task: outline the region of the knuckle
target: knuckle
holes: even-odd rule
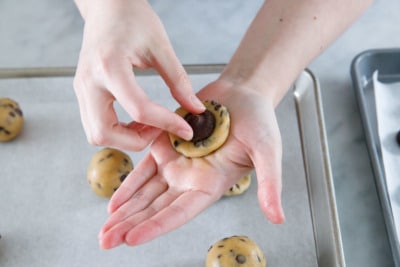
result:
[[[134,119],[136,121],[140,123],[144,123],[146,122],[148,118],[146,112],[146,107],[143,105],[142,104],[146,101],[140,101],[143,103],[137,103],[131,107],[130,114]]]
[[[136,138],[133,142],[132,141],[129,145],[128,149],[134,151],[140,151],[144,149],[148,144],[149,143],[145,142],[139,138],[137,140]]]
[[[87,134],[87,140],[89,144],[97,146],[102,146],[107,145],[108,141],[108,137],[103,133],[107,132],[100,129],[97,129]]]
[[[135,120],[140,123],[145,123],[146,121],[146,114],[140,110],[134,110],[131,112],[135,113],[133,115]]]
[[[94,76],[93,72],[89,66],[79,66],[76,72],[72,82],[73,88],[75,93],[78,97],[86,90],[92,90],[92,89],[97,87],[97,83],[95,79],[95,74]]]
[[[82,63],[82,70],[82,74],[85,74],[85,66],[86,68],[86,74],[89,74],[89,76],[96,76],[101,77],[104,75],[109,74],[113,66],[118,58],[120,58],[117,53],[115,48],[113,49],[107,45],[99,47],[90,53],[90,58],[86,58]]]
[[[139,140],[136,144],[134,144],[132,149],[135,151],[140,151],[144,149],[148,144],[148,142],[146,142],[143,140],[144,141]]]
[[[90,77],[88,71],[84,70],[81,69],[83,68],[79,68],[76,72],[76,73],[73,79],[73,87],[76,93],[77,92],[84,86],[86,82],[88,77]]]
[[[106,75],[111,73],[112,68],[114,64],[115,58],[113,53],[106,50],[104,50],[99,52],[97,56],[98,67],[96,70],[102,74]]]
[[[175,75],[176,83],[181,86],[178,87],[180,88],[186,88],[189,83],[188,77],[186,72],[183,68],[179,68],[178,70],[177,68]]]
[[[172,75],[172,79],[171,84],[173,85],[170,89],[172,95],[175,99],[182,100],[186,98],[187,96],[191,95],[190,91],[191,85],[186,72],[182,67],[182,69],[175,70],[177,71]]]
[[[149,202],[150,204],[150,200],[146,194],[145,195],[142,190],[138,191],[132,196],[132,199],[135,199],[135,201],[139,201],[146,204],[146,206]]]

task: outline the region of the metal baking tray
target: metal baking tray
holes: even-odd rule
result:
[[[16,139],[7,143],[0,143],[0,181],[0,266],[109,266],[117,264],[121,266],[170,266],[179,267],[188,266],[199,267],[204,265],[208,247],[220,238],[237,234],[247,235],[258,243],[266,255],[268,266],[311,266],[332,267],[345,266],[325,131],[319,85],[311,70],[303,71],[276,110],[283,142],[283,186],[282,199],[287,221],[282,225],[273,225],[267,221],[258,206],[254,173],[252,173],[253,182],[248,191],[240,196],[221,199],[193,220],[174,231],[138,247],[121,246],[108,252],[98,248],[97,233],[107,216],[106,210],[107,200],[96,196],[90,190],[86,180],[86,169],[91,156],[98,148],[88,145],[82,129],[77,104],[72,87],[72,78],[75,68],[61,68],[0,69],[0,96],[12,97],[20,103],[26,121],[22,134]],[[148,94],[172,109],[175,103],[169,102],[171,98],[162,81],[154,72],[136,70],[138,83],[150,90]],[[217,77],[225,65],[185,65],[195,88],[200,88]],[[141,159],[142,153],[129,153],[135,164]],[[121,112],[121,118],[127,115]]]
[[[393,48],[391,49],[373,49],[362,52],[353,59],[351,67],[351,73],[354,87],[360,111],[370,157],[374,173],[375,181],[383,212],[384,217],[389,240],[394,260],[396,267],[400,266],[400,244],[397,236],[390,203],[386,182],[380,142],[378,132],[376,111],[375,100],[372,83],[372,76],[375,70],[379,70],[379,80],[383,82],[400,82],[400,48]]]

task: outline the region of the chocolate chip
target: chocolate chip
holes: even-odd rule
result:
[[[174,142],[174,147],[176,147],[180,144],[179,143],[176,139]]]
[[[400,144],[400,131],[399,131],[396,136],[396,140],[398,144],[399,146]]]
[[[122,175],[121,174],[120,181],[121,183],[125,180],[128,174],[126,173]]]
[[[9,116],[14,117],[17,115],[12,111],[10,111],[9,114]]]
[[[200,114],[196,114],[188,113],[184,118],[189,124],[192,127],[193,131],[193,137],[191,141],[194,143],[207,139],[212,133],[215,127],[216,122],[213,113],[208,110],[206,110],[206,111]]]
[[[240,264],[244,264],[246,261],[247,260],[245,256],[240,254],[238,254],[235,259],[236,259],[236,263],[237,262]]]
[[[210,140],[206,139],[206,140],[201,141],[202,146],[206,147],[210,145]]]
[[[0,126],[0,132],[4,132],[6,135],[10,135],[12,133],[6,129],[5,128]]]
[[[23,116],[23,113],[21,109],[17,108],[16,107],[15,111],[19,116]]]

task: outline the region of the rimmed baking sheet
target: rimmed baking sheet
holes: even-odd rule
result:
[[[253,184],[244,195],[230,198],[223,198],[186,225],[151,242],[137,247],[122,246],[109,251],[103,251],[98,246],[97,233],[107,217],[106,208],[107,200],[93,195],[86,181],[86,168],[91,157],[98,149],[87,144],[80,121],[77,103],[72,87],[73,68],[0,70],[0,96],[10,97],[18,101],[24,113],[26,122],[22,134],[12,142],[0,143],[1,176],[0,198],[0,266],[151,266],[197,267],[204,266],[207,250],[212,243],[224,237],[232,235],[247,235],[258,243],[267,257],[268,266],[325,266],[344,266],[343,255],[326,143],[318,83],[310,71],[304,71],[276,110],[283,141],[283,204],[287,220],[283,225],[271,225],[262,214],[257,202],[255,177],[252,173]],[[152,98],[173,110],[176,106],[160,78],[152,73],[142,72],[138,80]],[[222,66],[218,65],[186,66],[195,88],[199,89],[216,78]],[[129,153],[136,165],[144,153]],[[127,118],[121,110],[120,116]]]
[[[351,70],[352,77],[363,124],[369,152],[374,173],[377,189],[381,204],[395,265],[400,267],[400,244],[393,218],[390,200],[387,187],[381,149],[380,144],[381,144],[378,131],[376,108],[374,90],[372,81],[373,73],[379,71],[379,81],[388,83],[400,81],[400,48],[394,49],[376,49],[364,51],[355,57],[352,63]]]

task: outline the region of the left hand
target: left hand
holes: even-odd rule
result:
[[[113,196],[109,204],[110,216],[104,225],[99,236],[101,248],[109,249],[124,243],[131,245],[138,245],[153,239],[184,224],[215,202],[237,181],[254,168],[257,176],[259,205],[268,219],[273,223],[281,223],[285,220],[281,203],[281,168],[282,148],[280,135],[272,101],[247,88],[241,88],[227,81],[217,80],[200,91],[198,95],[200,99],[212,99],[228,107],[231,118],[231,125],[230,134],[225,144],[217,151],[207,156],[200,158],[187,158],[176,152],[170,143],[167,133],[163,133],[157,138],[144,158],[131,173]]]

